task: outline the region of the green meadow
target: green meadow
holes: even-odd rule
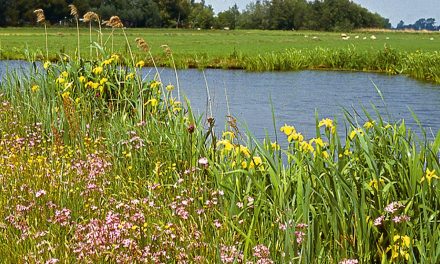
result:
[[[429,33],[387,32],[346,32],[350,36],[350,40],[343,40],[340,33],[304,31],[279,31],[257,30],[208,30],[144,29],[127,29],[126,33],[129,38],[143,37],[150,45],[154,56],[162,55],[161,45],[166,44],[172,48],[176,55],[183,56],[207,56],[213,58],[225,58],[237,52],[247,56],[253,56],[270,52],[281,52],[287,49],[313,49],[317,47],[335,49],[341,49],[352,47],[362,50],[373,50],[382,49],[385,45],[406,52],[413,52],[417,51],[428,52],[439,51],[440,36],[437,32]],[[32,52],[45,51],[44,28],[1,28],[0,33],[2,59],[24,58],[24,52],[27,48]],[[50,56],[56,58],[59,51],[73,56],[77,46],[77,34],[75,28],[48,28],[50,47]],[[89,28],[81,28],[81,52],[84,56],[88,56],[89,34]],[[125,52],[125,40],[122,32],[116,31],[114,35],[115,52]],[[103,34],[106,41],[111,32],[111,29],[104,29]],[[378,38],[374,41],[369,38],[373,35]],[[97,41],[95,34],[92,41]],[[95,28],[92,33],[96,33]]]
[[[344,40],[339,33],[303,31],[221,30],[140,29],[112,30],[104,27],[101,32],[96,28],[80,28],[80,49],[78,53],[77,31],[73,28],[48,28],[48,56],[51,61],[59,60],[61,55],[77,58],[78,54],[85,60],[97,55],[100,46],[106,46],[106,52],[116,53],[126,57],[130,56],[130,49],[135,60],[145,60],[145,66],[153,66],[153,61],[133,44],[128,45],[125,36],[133,43],[136,37],[144,38],[157,66],[164,66],[182,68],[209,68],[242,69],[254,71],[321,69],[380,72],[391,74],[404,74],[417,79],[440,83],[440,55],[439,51],[440,35],[436,32],[424,32],[362,31],[346,33],[349,38]],[[44,28],[0,28],[0,59],[42,60],[46,55]],[[168,60],[162,45],[168,45],[174,57],[173,63]]]

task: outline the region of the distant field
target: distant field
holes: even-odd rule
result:
[[[390,74],[404,74],[416,79],[440,83],[440,34],[436,32],[361,31],[346,33],[344,40],[341,33],[304,31],[220,30],[134,29],[126,29],[125,32],[133,54],[133,59],[122,29],[116,29],[112,35],[111,29],[105,28],[102,32],[103,37],[104,57],[109,57],[112,52],[122,56],[122,63],[127,64],[143,60],[146,66],[159,66],[183,68],[209,68],[242,69],[253,71],[290,71],[310,69],[318,69],[379,72]],[[0,29],[0,59],[50,60],[55,61],[60,59],[60,53],[75,59],[77,54],[77,37],[76,28],[48,28],[48,58],[46,58],[46,50],[44,28],[10,28]],[[98,41],[98,29],[92,29],[92,42],[90,40],[89,28],[80,28],[80,53],[82,59],[102,59],[96,45],[89,44]],[[152,54],[139,50],[134,40],[139,37],[145,39]],[[168,56],[160,46],[167,45],[172,49],[172,57]]]
[[[221,30],[204,30],[200,31],[190,30],[160,29],[127,29],[126,33],[131,44],[135,47],[134,39],[141,36],[149,43],[153,56],[163,55],[161,45],[166,44],[170,46],[176,56],[207,56],[211,58],[226,57],[236,53],[247,56],[253,56],[270,52],[280,52],[290,48],[301,49],[312,49],[318,47],[335,49],[353,47],[362,50],[372,50],[383,49],[385,45],[402,51],[413,52],[417,50],[424,51],[435,51],[440,50],[440,36],[437,32],[427,33],[379,32],[355,32],[349,33],[350,39],[343,40],[340,33],[301,31],[278,31],[244,30],[225,31]],[[24,50],[28,49],[32,53],[45,53],[44,28],[0,28],[0,54],[2,59],[10,59],[25,58]],[[73,56],[77,45],[76,28],[48,28],[49,53],[51,57],[55,58],[57,53],[62,52]],[[114,46],[116,52],[125,53],[127,48],[122,30],[116,30],[114,34]],[[80,32],[81,38],[81,53],[84,57],[89,55],[89,28],[81,28]],[[111,29],[103,29],[104,40],[108,39]],[[93,40],[97,40],[96,28],[92,30]],[[374,41],[370,39],[373,34],[377,37]],[[107,47],[110,47],[111,40],[109,40]],[[134,47],[135,52],[139,51]]]

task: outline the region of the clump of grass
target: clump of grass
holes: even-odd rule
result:
[[[379,72],[390,74],[404,74],[416,79],[430,81],[435,83],[439,83],[439,74],[440,69],[437,67],[440,57],[438,52],[429,53],[425,52],[405,53],[389,47],[385,46],[384,49],[373,52],[369,51],[359,51],[354,48],[340,49],[335,50],[329,49],[317,48],[313,50],[303,50],[291,49],[284,52],[263,54],[256,57],[246,57],[243,62],[243,68],[252,71],[283,71],[313,69],[326,69],[356,71]]]

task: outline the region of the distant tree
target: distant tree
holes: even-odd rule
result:
[[[155,0],[160,10],[160,15],[162,22],[162,26],[167,27],[184,27],[187,19],[191,11],[191,6],[192,2],[189,0]]]
[[[429,31],[439,30],[440,28],[435,26],[436,23],[435,18],[430,18],[424,19],[426,18],[420,18],[413,24],[405,25],[403,21],[400,21],[398,25],[397,24],[396,29],[404,29],[423,30],[431,30]]]
[[[230,27],[228,28],[233,29],[237,28],[238,22],[239,18],[240,20],[240,15],[241,15],[237,5],[235,4],[227,10],[222,12],[219,12],[216,19],[215,23],[215,27],[219,28]]]
[[[199,3],[195,3],[192,5],[191,12],[188,18],[190,28],[200,28],[207,29],[214,25],[214,13],[213,9],[210,5],[206,6],[204,1],[202,0],[203,1]]]
[[[255,3],[251,3],[247,5],[246,9],[240,17],[239,24],[240,28],[257,29],[268,29],[270,24],[269,14],[268,10],[271,2],[265,1],[266,2],[256,1]]]
[[[195,27],[208,28],[212,26],[219,28],[227,27],[231,28],[280,29],[288,30],[293,29],[307,29],[344,31],[364,27],[390,27],[389,21],[378,14],[372,13],[359,5],[348,0],[258,0],[248,5],[241,13],[236,5],[220,13],[215,17],[212,7],[205,4],[204,0],[197,2],[193,0],[32,0],[0,0],[0,26],[19,26],[31,24],[36,24],[33,10],[40,8],[44,10],[47,23],[69,25],[73,25],[68,5],[74,4],[81,15],[90,10],[98,13],[104,20],[116,14],[121,18],[125,26],[130,27]],[[413,27],[431,30],[436,29],[434,18],[418,20]]]

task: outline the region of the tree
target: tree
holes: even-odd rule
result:
[[[204,0],[197,2],[193,0],[36,0],[32,1],[24,0],[0,0],[0,26],[20,26],[30,24],[36,24],[35,16],[32,11],[39,8],[44,10],[47,24],[57,24],[61,21],[71,21],[70,11],[67,5],[74,4],[81,15],[89,11],[93,11],[99,14],[103,19],[107,19],[114,15],[118,15],[126,27],[193,27],[208,28],[214,25],[218,28],[228,27],[232,29],[237,28],[270,29],[281,29],[288,30],[293,29],[336,30],[342,31],[365,27],[390,27],[389,20],[385,19],[378,14],[374,14],[357,4],[349,0],[258,0],[248,5],[244,11],[239,11],[237,5],[232,6],[227,11],[220,12],[215,19],[212,7],[205,4]],[[418,20],[413,27],[431,30],[436,29],[434,18]]]
[[[247,5],[246,10],[241,14],[239,24],[241,28],[258,29],[269,29],[269,14],[268,10],[271,2],[266,1],[262,3],[259,1],[254,2],[256,3],[251,3]]]
[[[160,10],[160,15],[162,22],[162,26],[169,27],[181,27],[185,26],[186,20],[189,15],[191,11],[191,5],[192,3],[188,0],[155,0]]]
[[[217,18],[215,23],[217,28],[222,28],[227,27],[231,29],[235,29],[237,27],[238,21],[240,17],[240,12],[237,5],[235,3],[234,6],[230,7],[228,10],[221,12],[218,13]]]
[[[190,28],[202,28],[207,29],[211,27],[213,25],[214,21],[214,13],[213,9],[210,5],[208,6],[205,5],[204,1],[200,2],[202,3],[194,3],[192,7],[191,12],[188,19]]]
[[[404,27],[405,25],[403,20],[399,20],[401,21],[397,24],[396,29],[404,29]]]

